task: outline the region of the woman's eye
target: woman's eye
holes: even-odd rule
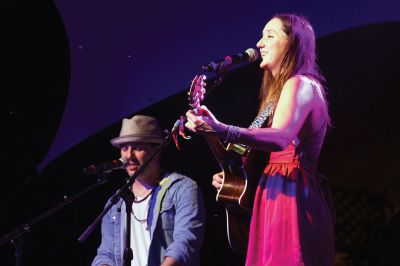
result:
[[[271,35],[267,35],[268,38],[273,38],[273,36]]]

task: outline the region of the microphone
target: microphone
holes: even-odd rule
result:
[[[117,169],[123,169],[127,167],[128,165],[128,160],[126,159],[121,158],[117,160],[112,160],[112,161],[95,164],[93,164],[83,169],[82,172],[85,174],[92,174],[105,173],[109,173]]]
[[[221,59],[215,62],[213,61],[208,64],[203,66],[202,69],[208,72],[212,72],[213,71],[218,73],[222,73],[229,69],[231,67],[235,65],[247,62],[253,62],[258,59],[258,54],[257,50],[253,48],[248,48],[245,52],[229,56],[227,56],[223,59]]]

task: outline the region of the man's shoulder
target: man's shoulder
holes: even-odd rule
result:
[[[185,175],[178,173],[173,173],[169,176],[170,182],[168,187],[166,190],[167,199],[174,199],[171,201],[187,202],[191,202],[195,201],[199,204],[203,206],[201,189],[197,182]]]
[[[189,186],[198,186],[196,182],[197,181],[195,181],[189,177],[180,173],[174,172],[172,173],[167,173],[166,178],[169,178],[172,185],[172,183],[175,183],[180,185],[180,186],[184,185]]]

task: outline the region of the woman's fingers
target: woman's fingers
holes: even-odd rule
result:
[[[216,181],[214,180],[213,179],[212,184],[218,191],[220,189],[222,185]]]
[[[207,125],[206,121],[202,119],[205,119],[205,117],[197,115],[191,110],[190,110],[186,113],[187,121],[184,126],[193,132],[203,133],[208,129]]]
[[[214,175],[213,174],[213,178],[212,185],[218,189],[218,191],[221,187],[223,182],[223,174],[224,173],[220,172],[218,173]]]
[[[189,110],[186,114],[187,119],[188,121],[185,125],[187,128],[193,132],[204,134],[213,134],[217,132],[218,132],[220,123],[216,120],[212,113],[208,110],[206,106],[201,106],[195,113],[193,110]]]
[[[196,127],[202,123],[203,122],[198,120],[200,119],[197,119],[195,114],[194,114],[192,110],[190,110],[186,112],[187,122],[185,123],[185,127],[194,132],[196,132]]]

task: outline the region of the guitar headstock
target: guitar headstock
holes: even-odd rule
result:
[[[206,91],[205,87],[204,86],[206,78],[206,76],[204,75],[196,75],[192,81],[189,92],[188,93],[189,106],[196,112],[196,111],[200,106],[201,101],[204,99],[204,95]]]

